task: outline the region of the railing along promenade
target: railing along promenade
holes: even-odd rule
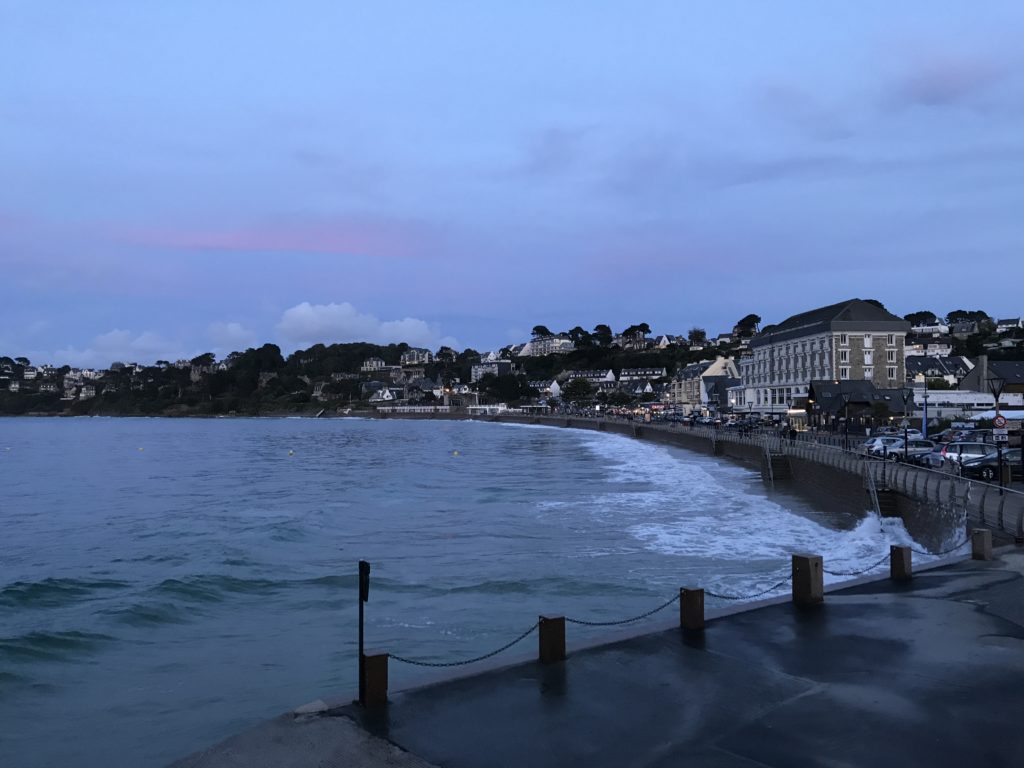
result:
[[[648,436],[650,431],[661,433],[665,441],[685,446],[684,439],[674,440],[669,436],[676,434],[700,438],[707,441],[714,454],[718,443],[750,446],[763,456],[767,477],[772,481],[773,466],[772,457],[801,460],[861,477],[865,490],[876,500],[878,492],[893,492],[926,506],[930,511],[961,513],[965,524],[985,526],[1012,537],[1019,542],[1024,540],[1024,492],[961,476],[958,465],[951,462],[941,470],[913,465],[897,460],[869,456],[846,448],[850,436],[802,432],[792,439],[773,430],[755,430],[747,431],[663,421],[644,422],[613,418],[596,418],[569,414],[546,416],[498,416],[492,420],[609,431],[640,438]]]

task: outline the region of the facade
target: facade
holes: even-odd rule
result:
[[[487,374],[498,376],[511,374],[514,370],[512,362],[507,360],[497,360],[489,362],[484,362],[471,366],[471,383],[477,382]]]
[[[904,353],[905,357],[918,356],[947,357],[952,355],[953,350],[952,343],[949,337],[907,336],[905,340]]]
[[[624,368],[620,371],[619,380],[621,382],[646,381],[665,377],[668,373],[664,367],[650,368]]]
[[[518,356],[527,357],[534,357],[545,356],[553,354],[562,354],[570,352],[575,349],[574,343],[567,337],[554,335],[550,336],[538,337],[525,344],[517,353]]]
[[[737,367],[732,359],[719,356],[713,361],[703,361],[687,365],[676,373],[670,385],[668,393],[668,402],[689,412],[706,409],[708,405],[708,391],[703,380],[708,377],[726,377],[735,380],[738,376]]]
[[[596,389],[608,391],[617,387],[617,380],[612,369],[605,370],[575,370],[567,372],[566,377],[569,381],[580,378],[585,379],[591,383]]]
[[[741,359],[741,377],[755,411],[763,413],[786,413],[797,401],[806,399],[811,380],[868,381],[881,390],[901,387],[905,381],[904,345],[910,323],[867,301],[854,299],[792,316],[776,326],[769,326],[750,341],[751,354]]]
[[[385,362],[383,359],[376,357],[370,357],[365,360],[361,366],[360,370],[363,372],[373,372],[385,368]]]
[[[1015,329],[1024,328],[1024,321],[1019,317],[1015,318],[999,319],[996,324],[996,332],[1001,333]]]
[[[411,348],[402,354],[400,360],[401,366],[412,366],[430,364],[433,360],[433,355],[430,350],[422,348]]]

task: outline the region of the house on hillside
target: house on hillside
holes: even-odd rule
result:
[[[914,356],[948,357],[952,355],[953,347],[949,336],[915,336],[908,335],[905,340],[904,353],[905,357]]]
[[[508,375],[514,373],[515,370],[512,361],[497,359],[492,361],[482,362],[471,366],[471,382],[476,383],[486,375],[490,374],[496,376]]]
[[[425,365],[431,363],[434,358],[433,354],[430,350],[423,348],[411,348],[402,354],[400,360],[401,366],[412,366]]]
[[[605,370],[571,370],[563,374],[563,381],[567,382],[577,379],[585,379],[598,390],[609,391],[615,389],[617,385],[617,379],[612,369]]]
[[[1024,322],[1021,317],[1014,318],[998,319],[996,325],[996,333],[1003,333],[1011,330],[1024,328]]]
[[[620,382],[644,381],[666,377],[668,371],[663,367],[648,367],[646,368],[624,368],[620,371],[619,378]]]
[[[576,344],[565,334],[536,337],[523,345],[516,354],[521,357],[538,357],[556,354],[565,354],[574,350]]]
[[[384,360],[378,357],[371,357],[364,360],[360,368],[360,371],[366,373],[372,373],[383,369],[386,365]]]

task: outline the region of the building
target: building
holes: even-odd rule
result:
[[[937,336],[931,337],[927,336],[909,335],[905,338],[904,351],[905,357],[916,356],[949,357],[953,352],[953,347],[949,337]]]
[[[515,353],[522,357],[537,357],[555,354],[564,354],[574,350],[575,346],[571,339],[564,335],[554,335],[534,338]]]
[[[560,397],[561,389],[557,380],[538,380],[536,381],[529,381],[528,385],[532,388],[537,390],[542,398],[550,398],[555,399]]]
[[[363,362],[360,368],[361,372],[373,372],[381,370],[385,367],[385,361],[378,357],[370,357]]]
[[[598,390],[608,391],[616,388],[617,384],[617,380],[612,369],[605,370],[575,370],[569,371],[565,374],[566,380],[570,381],[576,379],[585,379]]]
[[[1016,329],[1024,328],[1024,321],[1019,317],[1014,318],[1000,319],[996,321],[996,333],[1002,333]]]
[[[512,361],[499,359],[492,361],[479,363],[471,366],[471,383],[477,382],[486,375],[490,374],[495,376],[508,375],[514,373],[514,367]]]
[[[411,348],[402,354],[400,360],[401,366],[415,366],[428,364],[433,361],[433,354],[430,350],[422,348]]]
[[[82,386],[79,395],[79,399],[83,400],[90,399],[95,397],[97,393],[95,386],[91,384],[87,384]]]
[[[728,379],[738,379],[738,372],[735,362],[730,358],[718,356],[714,361],[708,360],[690,364],[677,371],[669,387],[668,402],[689,412],[705,410],[710,403],[708,389],[704,382],[706,377],[724,377]],[[727,400],[723,396],[719,403],[723,403]]]
[[[659,379],[667,376],[667,370],[663,367],[651,367],[649,368],[624,368],[620,371],[619,378],[619,382],[648,381],[654,379]]]
[[[38,370],[34,367],[28,366],[23,369],[22,377],[24,381],[34,380],[38,374]]]
[[[945,357],[938,357],[919,355],[915,356],[908,356],[905,361],[907,381],[942,379],[952,386],[958,386],[959,382],[967,375],[974,366],[969,359],[961,356]]]
[[[936,321],[936,322],[913,325],[910,332],[917,336],[944,336],[950,333],[950,328],[947,324]]]
[[[816,380],[809,383],[805,411],[812,425],[862,435],[867,430],[877,426],[891,424],[895,421],[901,421],[913,411],[914,394],[912,388],[878,388],[870,381],[862,379],[852,380]]]
[[[778,325],[768,326],[750,341],[751,354],[741,359],[741,378],[752,399],[753,411],[783,414],[806,399],[810,381],[867,381],[880,390],[901,387],[906,380],[904,345],[911,324],[873,303],[857,298],[792,316]]]
[[[1024,361],[990,361],[985,354],[977,358],[974,368],[960,382],[960,389],[983,393],[991,392],[991,380],[1000,381],[1003,393],[1024,393]]]

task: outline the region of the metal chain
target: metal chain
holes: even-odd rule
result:
[[[939,556],[949,554],[962,547],[970,541],[970,538],[965,538],[963,541],[949,549],[937,552],[924,551],[911,547],[911,551],[917,554],[928,556]]]
[[[731,594],[717,593],[709,589],[705,589],[705,593],[715,598],[727,600],[743,600],[756,598],[775,590],[791,581],[791,576],[761,591],[748,595],[735,595]]]
[[[879,560],[873,564],[861,570],[847,571],[835,571],[827,569],[822,569],[828,574],[836,576],[854,576],[861,575],[877,567],[890,558],[890,554],[887,553]]]
[[[588,626],[614,626],[627,624],[641,620],[650,616],[666,608],[679,600],[680,595],[677,593],[674,597],[655,608],[642,614],[627,619],[610,621],[592,621],[577,619],[566,617],[565,621],[574,624]]]
[[[539,620],[523,633],[507,644],[495,650],[480,656],[466,660],[450,662],[432,662],[407,658],[393,654],[389,654],[389,658],[399,662],[415,666],[432,667],[453,667],[467,665],[479,662],[495,656],[512,647],[523,640],[535,631],[540,624]]]

